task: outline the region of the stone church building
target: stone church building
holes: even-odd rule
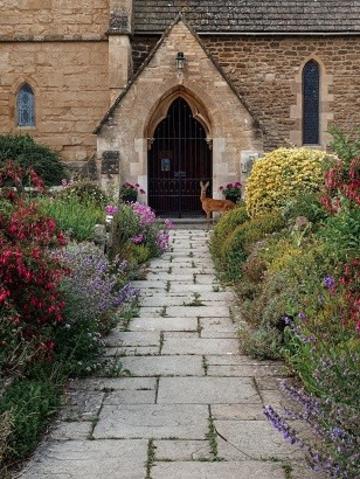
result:
[[[329,142],[328,127],[333,123],[347,131],[360,125],[360,0],[7,0],[0,2],[0,133],[31,134],[35,139],[56,149],[68,163],[79,166],[96,157],[99,175],[104,184],[131,181],[138,183],[147,191],[144,199],[159,211],[177,214],[193,214],[199,210],[199,180],[210,180],[213,197],[220,197],[219,186],[225,182],[245,180],[254,158],[274,147],[292,145],[325,148]]]

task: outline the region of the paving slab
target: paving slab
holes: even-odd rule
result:
[[[158,346],[160,342],[160,334],[156,332],[143,332],[139,333],[135,332],[124,332],[115,330],[105,339],[105,343],[107,347],[128,346]]]
[[[187,461],[212,460],[213,456],[211,452],[209,442],[205,440],[200,441],[172,440],[164,440],[160,441],[155,441],[154,445],[156,449],[155,454],[156,461]]]
[[[261,399],[255,388],[252,380],[248,378],[236,379],[229,378],[190,377],[186,378],[160,378],[158,396],[158,404],[215,404],[238,403],[257,403],[261,404]]]
[[[66,398],[66,405],[61,412],[60,416],[63,421],[90,421],[96,419],[101,408],[105,394],[100,391],[70,390]]]
[[[104,400],[104,405],[110,405],[133,404],[155,404],[156,391],[154,390],[122,391],[118,390],[107,394]]]
[[[136,318],[132,321],[130,325],[130,329],[134,331],[196,331],[198,327],[197,318],[160,318],[152,318],[144,317],[142,318]]]
[[[275,458],[279,460],[300,457],[304,453],[286,442],[281,434],[273,428],[267,420],[261,421],[246,421],[216,420],[214,423],[217,432],[229,442],[223,441],[218,444],[219,456],[232,460],[237,459],[242,460],[249,456],[256,460],[268,460]],[[229,449],[229,443],[232,447]]]
[[[197,292],[198,293],[206,292],[209,293],[215,292],[219,291],[219,292],[223,291],[222,287],[218,288],[210,284],[195,284],[187,283],[175,282],[171,282],[170,292],[182,292],[189,291],[193,293]],[[216,291],[213,290],[216,289]]]
[[[283,376],[285,377],[289,375],[288,371],[285,366],[277,367],[262,365],[253,366],[251,365],[244,364],[242,365],[230,365],[216,366],[210,365],[208,369],[208,376],[229,376],[233,377],[237,376],[241,377],[246,376],[256,377],[266,376],[264,377],[273,376]]]
[[[146,378],[119,377],[115,378],[91,378],[72,381],[69,386],[71,389],[100,391],[109,390],[127,390],[131,391],[140,390],[150,390],[155,389],[156,385],[156,380],[153,378]]]
[[[178,439],[204,439],[208,430],[208,410],[207,406],[197,405],[180,405],[157,404],[153,405],[135,405],[103,406],[101,413],[93,434],[94,439],[119,438]]]
[[[211,406],[211,410],[212,416],[215,420],[264,420],[263,404],[259,403],[242,403],[240,404],[216,404]]]
[[[147,441],[117,441],[107,440],[105,441],[74,441],[50,443],[46,448],[41,448],[35,459],[24,471],[19,477],[23,479],[78,479],[82,478],[91,479],[97,479],[101,477],[115,479],[145,479],[145,464],[147,457]]]
[[[129,370],[133,376],[200,376],[204,374],[201,356],[178,356],[165,356],[141,357],[126,357],[121,360],[124,368]]]
[[[254,461],[240,461],[242,462],[224,463],[213,462],[209,463],[201,462],[187,462],[159,463],[155,465],[152,471],[152,478],[155,479],[235,479],[248,479],[255,477],[262,479],[285,479],[285,474],[283,469],[280,464],[267,463]]]
[[[214,355],[218,354],[223,355],[227,354],[236,355],[239,351],[239,342],[235,339],[208,339],[202,338],[196,339],[192,338],[188,339],[171,339],[171,338],[165,341],[162,351],[163,354],[176,355]]]
[[[217,317],[215,318],[224,317],[230,317],[230,312],[228,306],[201,306],[197,307],[189,306],[181,306],[179,307],[171,307],[167,308],[166,312],[167,316],[172,317]]]
[[[122,347],[114,348],[106,348],[104,352],[104,357],[113,357],[136,356],[145,356],[158,355],[160,350],[160,340],[158,346],[143,346],[145,347],[137,346]]]
[[[85,440],[89,438],[93,429],[93,422],[88,422],[83,421],[81,422],[63,422],[54,425],[48,437],[52,440],[58,441],[77,440]]]

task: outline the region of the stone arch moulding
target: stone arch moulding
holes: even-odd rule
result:
[[[199,121],[206,131],[207,137],[210,141],[212,134],[212,128],[213,130],[212,122],[202,101],[194,94],[183,86],[179,85],[166,93],[156,103],[150,112],[145,129],[144,136],[149,142],[149,146],[151,146],[151,140],[154,136],[156,129],[161,122],[163,120],[167,117],[168,111],[173,102],[180,97],[186,101],[190,107],[194,118]]]

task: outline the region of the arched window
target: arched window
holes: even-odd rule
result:
[[[320,144],[320,68],[318,62],[311,60],[304,65],[303,74],[303,144]]]
[[[24,84],[18,92],[17,97],[17,126],[22,127],[35,127],[35,97],[33,89],[28,84]]]

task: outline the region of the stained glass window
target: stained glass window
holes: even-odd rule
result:
[[[32,89],[28,84],[24,84],[19,91],[17,97],[17,125],[21,127],[27,127],[25,126],[34,127],[35,125],[35,98],[34,93]]]
[[[304,65],[303,74],[303,144],[319,144],[320,140],[320,70],[319,65],[316,61],[312,60]]]

